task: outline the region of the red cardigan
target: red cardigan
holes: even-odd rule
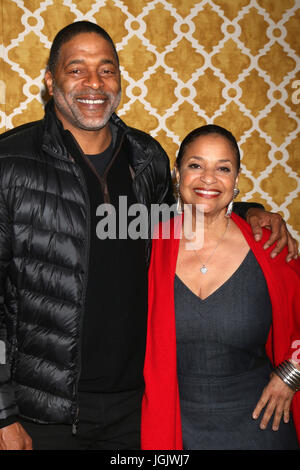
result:
[[[182,450],[182,440],[180,410],[176,364],[176,346],[174,300],[174,281],[179,245],[179,236],[181,229],[182,219],[180,215],[171,221],[171,239],[158,238],[153,240],[151,260],[149,271],[149,301],[147,343],[144,369],[145,387],[142,408],[141,437],[141,448],[156,450]],[[260,242],[255,242],[249,225],[237,215],[232,214],[232,219],[240,229],[259,263],[266,279],[272,304],[273,321],[266,345],[266,350],[270,359],[275,366],[294,355],[300,361],[300,260],[292,260],[287,264],[285,260],[287,249],[283,250],[274,260],[270,256],[271,248],[264,250],[263,246],[269,235],[269,231],[264,229],[263,238]],[[300,391],[293,396],[292,411],[299,441],[300,441]]]

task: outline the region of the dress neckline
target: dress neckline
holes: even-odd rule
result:
[[[236,277],[236,276],[242,268],[246,261],[250,255],[254,256],[251,249],[249,249],[247,253],[237,268],[223,284],[222,284],[206,297],[202,298],[192,291],[176,273],[175,274],[175,279],[176,279],[183,285],[186,290],[190,292],[190,294],[197,298],[201,303],[208,301],[216,295],[218,295],[227,284]]]

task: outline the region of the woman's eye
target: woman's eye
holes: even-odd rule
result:
[[[230,168],[226,167],[221,167],[218,169],[222,172],[230,172]]]
[[[201,168],[199,164],[197,163],[190,163],[188,167],[193,169],[197,169]]]

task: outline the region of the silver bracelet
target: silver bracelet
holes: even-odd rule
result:
[[[300,372],[290,361],[286,360],[280,364],[274,369],[274,373],[280,377],[294,392],[297,392],[300,388]]]

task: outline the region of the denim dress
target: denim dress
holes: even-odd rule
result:
[[[177,345],[177,364],[184,449],[201,449],[205,450],[220,449],[240,450],[299,449],[292,416],[288,424],[281,422],[278,431],[272,431],[273,415],[264,431],[259,426],[264,410],[256,421],[251,416],[265,386],[269,383],[272,367],[264,349],[272,321],[272,309],[265,278],[251,250],[247,255],[239,267],[227,281],[207,298],[202,300],[196,295],[176,276],[174,285]],[[199,273],[199,282],[204,274]]]

